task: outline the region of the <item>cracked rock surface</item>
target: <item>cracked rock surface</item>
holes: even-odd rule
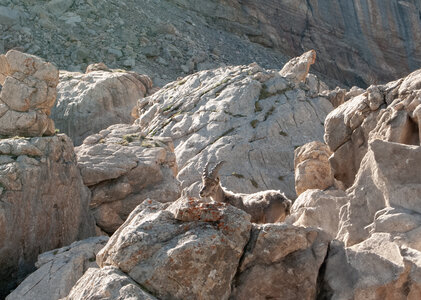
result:
[[[140,100],[138,104],[139,117],[136,122],[148,136],[164,136],[173,138],[179,171],[178,178],[188,193],[197,196],[200,183],[200,175],[205,164],[209,161],[226,160],[226,164],[220,171],[222,185],[236,192],[248,193],[268,189],[280,189],[290,197],[294,197],[293,152],[295,148],[314,140],[322,140],[324,118],[334,107],[325,97],[319,97],[319,93],[327,87],[314,76],[303,74],[303,70],[296,70],[305,81],[298,82],[287,79],[274,70],[266,70],[255,64],[246,66],[226,67],[208,71],[199,72],[167,85],[151,96]],[[307,71],[312,61],[304,60],[308,63]]]

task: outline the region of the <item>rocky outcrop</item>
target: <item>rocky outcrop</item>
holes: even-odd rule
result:
[[[151,93],[152,89],[152,82],[148,76],[121,70],[112,70],[103,64],[89,65],[86,73],[60,71],[60,81],[57,88],[58,92],[57,102],[52,110],[52,116],[58,129],[62,132],[67,134],[73,141],[76,146],[80,145],[87,136],[94,134],[114,124],[124,123],[128,124],[132,122],[131,112],[137,101]]]
[[[76,148],[77,157],[84,184],[90,188],[92,195],[90,206],[98,226],[107,233],[112,233],[120,226],[135,207],[147,198],[154,199],[161,202],[170,202],[176,200],[180,194],[179,183],[175,177],[178,173],[173,144],[170,138],[146,137],[137,126],[117,124],[86,138],[81,146]]]
[[[295,184],[295,188],[298,195],[309,189],[326,189],[334,184],[334,179],[329,162],[329,158],[332,154],[327,145],[321,142],[312,142],[297,148],[294,152]]]
[[[317,292],[317,279],[320,268],[326,256],[329,240],[324,232],[311,228],[298,227],[282,224],[268,224],[259,226],[254,226],[252,232],[250,240],[246,248],[235,279],[231,299],[315,299]]]
[[[249,215],[239,209],[220,203],[207,203],[198,201],[194,199],[181,198],[165,209],[163,204],[148,200],[137,207],[97,256],[97,261],[100,267],[111,266],[117,267],[159,298],[168,299],[228,299],[231,291],[231,282],[236,272],[244,248],[249,238],[251,226]]]
[[[53,135],[55,131],[54,123],[49,117],[51,109],[56,99],[56,87],[58,83],[58,71],[56,67],[50,63],[44,61],[40,58],[17,51],[11,50],[5,55],[0,55],[0,88],[0,134],[7,136],[32,136]]]
[[[420,101],[421,96],[420,87],[421,69],[409,75],[405,78],[383,85],[369,87],[365,92],[354,97],[328,115],[325,122],[325,140],[329,147],[334,153],[330,160],[335,179],[341,181],[347,189],[352,185],[361,162],[367,151],[369,142],[377,138],[388,141],[412,145],[420,145],[420,115],[421,110]]]
[[[0,139],[0,249],[0,297],[13,288],[17,281],[21,280],[30,272],[34,270],[34,265],[40,253],[66,245],[80,239],[95,235],[95,223],[89,211],[90,194],[89,189],[84,186],[81,176],[76,164],[76,158],[71,140],[66,135],[58,135],[50,137],[18,138]]]
[[[31,300],[35,299],[52,300],[56,300],[61,298],[67,296],[72,288],[88,268],[98,268],[95,259],[96,255],[109,239],[105,236],[101,236],[75,242],[68,246],[50,251],[42,254],[38,256],[38,260],[35,265],[38,269],[24,280],[10,295],[6,297],[6,300]]]
[[[170,84],[151,96],[138,102],[139,118],[135,122],[150,136],[159,136],[170,137],[174,140],[176,158],[180,169],[178,178],[187,193],[197,196],[199,191],[201,171],[207,162],[227,161],[221,176],[222,185],[235,192],[249,193],[267,189],[280,189],[293,199],[295,194],[293,168],[293,149],[313,140],[321,140],[324,119],[333,107],[327,99],[317,95],[327,87],[314,76],[308,76],[305,82],[296,82],[283,77],[276,71],[266,70],[255,64],[247,66],[229,67],[200,72]]]
[[[69,295],[61,300],[83,300],[94,299],[115,300],[119,299],[142,300],[156,300],[156,298],[145,291],[128,276],[117,268],[113,267],[105,267],[101,269],[95,268],[90,268],[72,289]]]

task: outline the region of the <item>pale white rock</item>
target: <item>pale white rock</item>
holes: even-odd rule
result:
[[[291,214],[285,221],[286,223],[293,224],[297,226],[312,227],[320,228],[329,234],[332,239],[335,238],[338,232],[338,228],[340,219],[340,208],[348,202],[348,198],[345,192],[338,190],[331,190],[323,191],[315,189],[311,189],[304,192],[295,200],[291,210]]]
[[[114,300],[120,300],[124,299],[131,300],[156,300],[156,298],[145,291],[135,282],[128,276],[117,268],[113,267],[105,267],[100,269],[96,268],[90,268],[72,289],[69,295],[61,300],[86,300],[91,299]]]
[[[282,76],[292,80],[296,83],[305,81],[310,69],[310,66],[315,63],[316,59],[316,51],[311,50],[298,57],[294,58],[284,65],[283,69],[278,73]]]
[[[16,282],[22,280],[26,275],[34,270],[37,257],[40,253],[59,247],[67,245],[77,240],[95,235],[95,222],[89,210],[90,196],[89,190],[83,183],[82,178],[76,164],[76,158],[71,140],[66,135],[58,135],[50,137],[18,138],[0,139],[0,183],[1,187],[0,200],[0,266],[0,279],[3,283],[0,288],[0,295],[15,287]]]
[[[58,129],[71,137],[75,145],[80,145],[87,136],[94,134],[114,124],[123,123],[129,124],[133,121],[131,112],[138,100],[151,93],[152,86],[152,82],[148,76],[121,70],[112,70],[103,65],[96,64],[88,67],[86,73],[60,71],[60,81],[57,88],[58,93],[57,102],[52,111],[52,116]]]
[[[250,216],[235,207],[220,203],[208,203],[192,198],[180,198],[166,209],[164,204],[150,200],[145,201],[134,210],[123,225],[117,230],[97,256],[98,265],[102,268],[109,266],[117,267],[159,298],[168,299],[228,299],[231,292],[231,282],[236,273],[243,249],[249,239],[251,226]]]
[[[421,252],[407,247],[401,246],[393,240],[390,234],[386,233],[376,233],[373,236],[361,243],[348,248],[344,248],[343,244],[337,241],[331,242],[329,253],[326,262],[326,267],[325,274],[319,296],[333,299],[414,299],[418,299],[421,293]]]
[[[253,225],[252,233],[237,274],[234,280],[234,287],[230,299],[315,299],[317,294],[317,283],[319,270],[326,256],[329,240],[327,234],[317,229],[299,227],[283,224]]]
[[[6,297],[6,300],[30,300],[34,299],[53,300],[59,299],[68,295],[71,289],[88,268],[93,267],[99,268],[95,261],[96,255],[109,239],[105,236],[95,237],[75,242],[68,246],[43,253],[38,256],[38,260],[35,265],[38,269],[27,277],[11,294]]]
[[[177,167],[173,144],[170,138],[158,137],[146,137],[136,125],[117,124],[86,138],[83,144],[76,148],[78,163],[84,183],[89,187],[92,193],[92,200],[90,206],[99,227],[105,232],[112,233],[119,227],[134,208],[143,201],[148,198],[163,202],[170,202],[176,200],[180,195],[180,184],[176,178],[177,172]]]
[[[295,197],[293,166],[293,149],[315,140],[322,140],[324,118],[334,108],[326,98],[311,96],[320,92],[316,84],[313,91],[304,82],[298,87],[292,82],[281,76],[275,71],[265,70],[255,64],[247,66],[226,67],[196,73],[165,86],[154,94],[138,102],[139,116],[136,122],[144,132],[151,136],[160,136],[171,137],[174,142],[177,161],[180,170],[177,177],[188,194],[197,196],[200,186],[200,175],[207,161],[216,162],[222,160],[227,162],[220,174],[223,186],[235,192],[250,193],[270,189],[283,190],[290,199]]]
[[[294,152],[295,183],[296,194],[299,195],[308,189],[325,189],[333,185],[334,180],[329,161],[329,158],[332,153],[327,145],[321,142],[311,142],[298,148]]]

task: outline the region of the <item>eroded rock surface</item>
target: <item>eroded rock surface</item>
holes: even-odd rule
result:
[[[55,102],[57,93],[56,88],[58,81],[58,71],[56,67],[50,63],[44,61],[40,58],[14,50],[10,50],[6,55],[0,55],[0,88],[0,135],[13,136],[17,135],[26,136],[34,136],[51,135],[55,133],[54,123],[49,117],[51,109]]]
[[[28,273],[34,270],[38,254],[53,249],[69,244],[77,240],[95,235],[95,224],[89,210],[90,194],[89,189],[84,186],[80,172],[76,164],[76,158],[71,140],[66,135],[57,135],[50,137],[20,138],[1,139],[0,147],[0,241],[0,296],[15,286],[16,282],[23,279]]]
[[[145,291],[128,276],[117,268],[113,267],[105,267],[101,269],[95,268],[90,268],[72,289],[69,295],[61,300],[85,300],[92,299],[115,300],[125,299],[136,300],[156,300],[156,298]]]
[[[326,189],[334,184],[334,179],[329,161],[329,158],[332,153],[329,149],[327,145],[321,142],[312,142],[297,148],[294,152],[295,184],[295,188],[298,195],[309,189]]]
[[[61,298],[67,296],[72,288],[89,267],[98,268],[95,259],[96,255],[99,251],[108,241],[108,237],[104,236],[99,236],[75,242],[68,246],[50,251],[42,254],[38,256],[38,260],[35,265],[38,269],[24,280],[10,295],[5,298],[8,300],[31,300],[35,299],[52,300],[56,300]]]
[[[322,231],[311,228],[296,227],[284,224],[267,224],[265,225],[254,225],[249,243],[247,246],[234,282],[234,287],[231,299],[314,299],[317,293],[317,279],[320,267],[325,259],[329,242],[328,236]]]
[[[70,136],[76,146],[80,145],[86,137],[110,126],[114,124],[123,123],[128,124],[132,122],[131,111],[139,99],[151,93],[152,89],[152,80],[147,76],[121,70],[112,70],[103,64],[89,65],[86,73],[60,71],[60,81],[57,88],[58,92],[57,102],[52,111],[52,116],[58,129]]]
[[[118,124],[110,127],[86,138],[81,146],[75,148],[78,159],[78,163],[82,176],[84,184],[88,186],[92,193],[91,209],[95,217],[97,225],[105,232],[112,233],[121,225],[134,208],[148,198],[163,202],[170,202],[176,200],[180,194],[179,183],[175,177],[177,173],[177,166],[174,153],[174,147],[170,138],[146,137],[137,126]]]
[[[171,137],[174,142],[178,165],[180,170],[178,176],[183,188],[187,188],[187,192],[197,197],[199,191],[201,170],[208,161],[214,162],[222,160],[228,161],[221,175],[222,185],[235,192],[249,193],[269,189],[283,190],[288,197],[295,198],[293,167],[293,149],[313,140],[321,140],[324,119],[333,108],[327,98],[317,96],[326,86],[313,76],[298,84],[283,77],[276,71],[266,70],[255,64],[247,66],[229,67],[200,72],[170,84],[151,96],[138,102],[139,116],[135,123],[150,135]]]
[[[231,292],[231,282],[236,272],[243,249],[249,239],[251,226],[249,215],[242,211],[231,206],[221,203],[207,203],[191,198],[181,198],[165,209],[165,205],[151,200],[145,201],[132,212],[126,221],[114,234],[106,246],[100,252],[97,257],[97,261],[100,267],[111,266],[117,267],[149,291],[153,292],[158,298],[169,299],[228,299]]]

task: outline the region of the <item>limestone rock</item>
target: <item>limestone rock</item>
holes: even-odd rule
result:
[[[356,96],[334,110],[327,117],[325,123],[325,140],[333,154],[330,160],[335,179],[341,181],[346,188],[350,187],[353,183],[361,162],[367,151],[369,142],[375,139],[380,139],[392,142],[413,145],[420,145],[420,120],[418,116],[421,111],[421,94],[419,84],[421,80],[421,69],[409,75],[405,78],[383,85],[369,87],[364,93],[356,92]]]
[[[122,299],[139,300],[156,300],[156,298],[146,292],[128,276],[115,267],[105,267],[101,269],[95,268],[90,268],[72,289],[69,295],[61,300],[84,300],[93,299],[116,300]]]
[[[251,236],[234,282],[234,287],[231,299],[314,299],[317,293],[317,279],[320,267],[326,256],[329,240],[326,234],[322,231],[310,228],[305,228],[282,224],[268,224],[264,225],[254,225]]]
[[[338,299],[418,299],[421,292],[421,252],[407,247],[400,246],[394,242],[389,233],[377,233],[364,242],[345,249],[340,242],[332,242],[326,262],[325,276],[320,295],[321,298]]]
[[[68,295],[71,289],[88,268],[93,267],[99,268],[95,261],[96,255],[109,239],[105,236],[101,236],[87,239],[75,242],[68,246],[50,251],[39,255],[38,260],[35,265],[38,269],[24,280],[10,295],[6,297],[6,300],[30,300],[34,299],[53,300],[59,299]]]
[[[242,211],[231,206],[221,203],[206,203],[193,198],[181,198],[165,209],[163,204],[150,200],[145,201],[132,212],[126,221],[114,234],[108,243],[97,256],[97,261],[100,267],[115,266],[128,275],[143,287],[150,291],[159,298],[186,299],[228,299],[231,291],[231,282],[236,272],[243,249],[249,238],[251,226],[249,215]]]
[[[345,242],[348,247],[367,239],[371,231],[369,225],[373,223],[376,213],[386,207],[399,207],[420,214],[421,210],[419,198],[421,194],[421,173],[420,169],[421,165],[421,147],[388,142],[380,140],[374,140],[369,145],[369,149],[361,164],[360,168],[353,186],[346,191],[349,198],[348,203],[342,207],[339,233],[337,238]]]
[[[132,122],[131,112],[137,101],[151,92],[152,86],[152,82],[148,76],[135,73],[118,70],[111,70],[104,66],[97,64],[88,67],[85,74],[73,72],[60,71],[60,81],[57,88],[58,92],[58,97],[57,102],[52,111],[52,116],[58,129],[62,132],[70,136],[76,146],[80,145],[86,137],[110,126],[114,124],[123,123],[127,124]]]
[[[150,138],[140,131],[138,126],[117,124],[86,138],[83,144],[75,149],[78,159],[78,165],[81,171],[83,181],[90,189],[92,193],[92,200],[90,206],[99,227],[107,233],[113,233],[124,221],[133,209],[145,199],[150,198],[162,202],[170,202],[176,200],[180,194],[179,183],[175,177],[177,173],[177,166],[174,152],[174,147],[171,139],[156,137]]]
[[[90,194],[89,189],[85,187],[78,169],[72,143],[66,135],[57,135],[50,137],[20,138],[0,139],[0,262],[0,278],[1,284],[0,297],[12,289],[18,281],[22,280],[28,273],[33,271],[38,254],[59,247],[69,244],[76,240],[95,235],[95,225],[94,220],[89,211]]]
[[[139,117],[136,122],[148,135],[171,137],[174,142],[177,161],[180,168],[178,178],[188,194],[198,196],[201,172],[208,161],[214,162],[223,160],[227,162],[221,174],[222,185],[235,192],[250,193],[268,189],[281,190],[290,198],[294,198],[295,194],[293,168],[293,149],[311,141],[322,139],[324,118],[333,108],[330,102],[324,97],[311,97],[320,92],[321,85],[312,84],[313,90],[304,82],[295,87],[295,83],[281,76],[275,71],[265,70],[255,64],[247,66],[226,67],[197,73],[186,77],[164,87],[153,95],[138,102]]]
[[[297,148],[294,152],[295,184],[297,195],[299,195],[308,189],[325,189],[333,185],[334,180],[329,161],[329,158],[332,153],[329,149],[327,145],[321,142],[312,142]]]
[[[349,200],[345,192],[338,190],[331,190],[323,191],[315,189],[304,191],[295,201],[291,209],[291,215],[287,217],[285,223],[293,224],[297,226],[312,227],[320,228],[330,235],[332,239],[337,236],[340,217],[340,211],[342,206],[346,204]]]
[[[280,75],[289,79],[296,83],[305,81],[310,69],[310,66],[315,63],[316,59],[316,51],[311,50],[291,60],[285,65],[279,73]]]
[[[56,87],[58,83],[58,69],[50,63],[45,62],[40,58],[14,50],[10,50],[7,54],[0,56],[0,84],[2,88],[0,91],[0,134],[8,136],[20,135],[23,136],[34,136],[51,135],[55,133],[54,123],[49,117],[51,109],[56,99]]]

